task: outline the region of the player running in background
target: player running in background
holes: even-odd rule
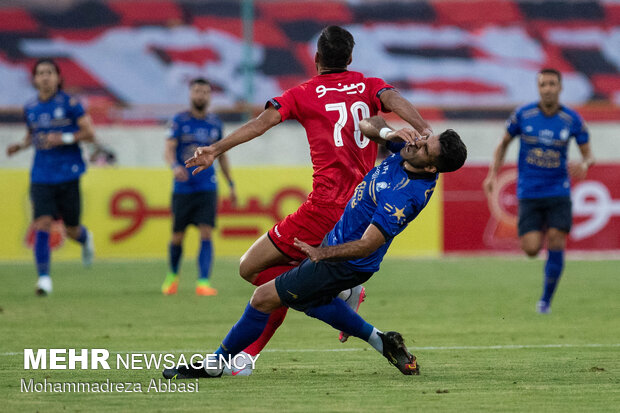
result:
[[[7,149],[7,155],[10,156],[32,145],[35,149],[31,173],[30,196],[33,208],[33,215],[35,234],[34,253],[38,277],[36,291],[38,295],[46,295],[52,293],[52,282],[50,276],[50,250],[49,241],[53,219],[62,218],[68,236],[82,245],[82,262],[87,266],[91,264],[94,254],[93,234],[80,224],[81,205],[80,188],[80,178],[86,168],[78,142],[94,142],[94,131],[91,119],[77,99],[62,91],[62,79],[58,65],[51,59],[39,59],[32,69],[32,81],[39,95],[24,106],[24,116],[28,130],[23,142],[10,145]]]
[[[361,73],[347,70],[355,43],[352,34],[339,26],[330,26],[323,29],[318,39],[315,60],[318,75],[268,101],[262,113],[214,145],[198,149],[194,157],[188,160],[187,166],[198,166],[193,173],[197,173],[209,167],[217,157],[236,146],[259,136],[286,119],[296,119],[305,129],[310,148],[314,172],[312,192],[298,210],[285,218],[257,240],[240,259],[240,276],[255,285],[262,285],[291,268],[306,256],[293,244],[296,236],[311,245],[318,246],[340,217],[356,186],[374,165],[377,155],[377,145],[364,137],[359,129],[359,122],[382,111],[393,112],[415,128],[418,135],[431,133],[429,125],[424,121],[415,108],[387,83],[380,78],[367,78]],[[283,307],[273,313],[262,336],[246,352],[254,356],[262,350],[284,318],[287,310]],[[351,294],[349,304],[356,308],[364,293],[361,287]]]
[[[507,130],[495,150],[488,174],[482,186],[489,197],[492,193],[497,176],[503,164],[507,148],[515,136],[520,136],[520,147],[518,163],[518,174],[517,195],[519,202],[518,232],[522,250],[530,257],[536,257],[543,245],[546,232],[548,256],[544,271],[543,293],[537,304],[537,312],[542,313],[549,313],[552,298],[563,269],[566,240],[572,224],[572,210],[569,173],[577,179],[584,179],[588,169],[594,162],[589,143],[589,134],[581,117],[574,111],[560,104],[559,97],[562,88],[560,71],[552,69],[542,69],[537,77],[540,100],[517,109],[507,122]],[[575,138],[583,158],[581,163],[567,165],[567,156],[570,137]]]
[[[174,186],[172,198],[173,229],[171,241],[169,245],[169,271],[162,286],[162,292],[166,295],[176,294],[179,280],[179,270],[182,254],[182,248],[186,227],[190,224],[196,225],[200,233],[200,251],[198,257],[198,279],[196,289],[196,295],[208,296],[217,295],[217,290],[211,286],[209,281],[213,252],[211,236],[215,223],[217,204],[217,183],[215,169],[212,165],[201,175],[193,175],[184,167],[184,160],[192,156],[197,147],[213,144],[222,138],[222,124],[217,115],[207,112],[210,101],[211,87],[208,81],[203,78],[196,78],[190,82],[190,110],[179,113],[172,120],[165,148],[165,159],[172,169],[174,176]],[[227,158],[225,154],[218,159],[223,173],[229,184],[230,194],[233,204],[236,202],[236,194]]]
[[[459,169],[466,161],[467,149],[456,132],[448,130],[439,135],[419,139],[412,129],[392,131],[379,116],[361,122],[361,128],[365,135],[380,141],[382,136],[392,139],[399,137],[412,145],[390,145],[390,150],[397,152],[367,174],[348,203],[343,215],[326,237],[320,247],[315,247],[295,238],[295,246],[308,256],[301,264],[256,289],[240,320],[234,325],[214,354],[233,357],[260,335],[271,312],[285,305],[303,312],[353,336],[363,339],[384,356],[404,374],[419,374],[419,369],[415,357],[408,352],[399,333],[393,332],[383,333],[365,321],[337,296],[340,291],[364,283],[377,271],[393,239],[413,221],[427,204],[433,193],[440,172],[450,172]],[[163,370],[164,377],[181,379],[221,376],[223,368],[208,370],[201,367],[185,367]],[[387,134],[380,131],[388,127]]]

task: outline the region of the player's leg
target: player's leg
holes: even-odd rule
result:
[[[240,259],[240,264],[239,271],[242,278],[251,283],[257,285],[261,285],[269,281],[270,274],[276,272],[277,270],[266,271],[272,268],[283,266],[287,266],[292,259],[284,254],[276,247],[267,234],[264,234],[258,238]],[[286,270],[276,273],[271,279],[273,279]]]
[[[549,227],[547,234],[548,251],[548,255],[544,270],[544,277],[543,292],[537,307],[538,312],[543,313],[549,313],[551,301],[563,271],[564,265],[564,251],[566,247],[567,237],[571,227],[572,222],[571,203],[570,198],[565,197],[561,198],[550,198],[548,201],[548,215],[547,220]]]
[[[82,246],[82,261],[84,266],[89,267],[92,263],[95,252],[94,241],[92,233],[83,225],[81,225],[81,196],[79,180],[69,182],[59,185],[59,191],[57,200],[58,204],[59,214],[62,218],[65,225],[67,235]]]
[[[43,296],[52,293],[52,282],[50,276],[50,269],[51,253],[49,243],[50,234],[53,218],[57,214],[57,210],[54,195],[54,185],[49,185],[32,183],[30,189],[30,196],[33,208],[33,226],[35,234],[34,245],[34,255],[38,278],[36,288],[36,293]]]
[[[525,200],[519,200],[518,221],[518,232],[520,240],[521,248],[529,257],[536,257],[543,245],[543,227],[545,219],[544,209],[541,208],[541,201],[536,199],[527,199]]]
[[[168,254],[168,262],[169,266],[167,274],[162,287],[162,293],[165,295],[175,295],[178,289],[179,277],[179,272],[183,249],[182,247],[185,234],[185,230],[190,221],[189,216],[191,211],[188,207],[186,194],[173,194],[172,199],[171,207],[173,226],[171,239],[169,243]]]
[[[217,294],[217,290],[211,286],[210,279],[210,275],[213,257],[212,231],[215,226],[215,220],[217,204],[217,193],[214,191],[197,193],[194,202],[196,202],[195,208],[194,221],[197,225],[200,233],[200,250],[197,258],[198,272],[198,277],[196,289],[196,294],[203,296],[213,296]]]

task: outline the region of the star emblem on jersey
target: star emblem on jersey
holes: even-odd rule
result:
[[[401,219],[403,219],[406,217],[404,213],[404,207],[401,209],[395,207],[395,212],[391,215],[397,218],[397,222],[400,223]]]

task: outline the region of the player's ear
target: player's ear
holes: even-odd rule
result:
[[[349,66],[352,62],[352,55],[350,55],[347,62],[347,66]]]
[[[437,173],[437,167],[435,165],[429,164],[424,168],[425,172],[432,173]]]
[[[315,54],[314,60],[315,64],[319,64],[320,60],[320,59],[319,55],[318,50]]]

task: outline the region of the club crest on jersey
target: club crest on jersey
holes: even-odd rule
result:
[[[53,117],[56,119],[63,118],[65,113],[63,108],[62,107],[58,107],[54,110],[53,115]]]
[[[378,182],[376,185],[376,191],[378,192],[387,188],[388,188],[389,185],[385,182]]]
[[[348,85],[344,85],[344,87],[341,83],[337,83],[339,87],[333,88],[329,88],[323,85],[319,85],[316,89],[316,94],[317,92],[319,98],[323,97],[329,91],[341,92],[345,92],[348,94],[355,94],[359,93],[360,94],[365,91],[365,84],[362,82],[356,84],[354,83]]]
[[[568,139],[569,135],[569,130],[567,129],[562,129],[560,133],[560,138],[562,141],[566,141]]]

